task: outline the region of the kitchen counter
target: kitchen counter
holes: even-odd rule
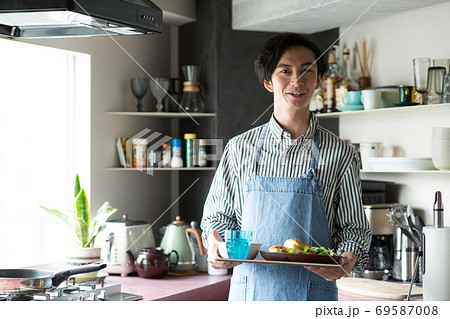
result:
[[[231,275],[223,276],[211,276],[205,273],[198,273],[197,275],[189,276],[166,276],[160,279],[147,279],[139,277],[135,274],[124,277],[117,275],[109,275],[105,280],[105,284],[121,284],[122,292],[142,295],[144,300],[165,301],[226,301],[228,298],[228,294],[230,286]]]

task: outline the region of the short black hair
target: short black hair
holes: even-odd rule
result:
[[[272,38],[266,41],[263,47],[259,51],[257,60],[255,62],[255,70],[259,79],[263,84],[265,80],[271,81],[271,77],[282,55],[287,48],[294,46],[302,46],[311,50],[315,55],[318,73],[318,77],[320,77],[325,73],[326,63],[323,53],[316,45],[301,35],[296,33],[283,33]]]

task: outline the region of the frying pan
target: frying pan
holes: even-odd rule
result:
[[[60,271],[56,273],[49,271],[34,269],[0,269],[0,293],[6,294],[27,295],[38,293],[42,293],[48,290],[51,290],[59,286],[63,281],[76,274],[86,273],[98,271],[106,267],[106,264],[102,264],[96,263]]]

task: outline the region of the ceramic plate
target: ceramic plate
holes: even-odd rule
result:
[[[417,158],[395,157],[370,157],[365,159],[372,170],[376,170],[393,171],[410,170],[414,171],[417,170],[433,170],[437,169],[434,166],[431,158]]]
[[[399,102],[397,103],[393,103],[394,106],[412,106],[419,105],[419,103],[405,102]]]
[[[362,105],[353,105],[347,104],[349,105],[342,106],[338,106],[336,107],[338,110],[343,112],[348,111],[352,111],[363,110],[364,108],[364,106]]]
[[[340,256],[330,256],[310,255],[287,253],[274,252],[260,251],[260,253],[265,260],[276,261],[283,261],[300,262],[311,263],[330,264],[334,264],[339,263]]]

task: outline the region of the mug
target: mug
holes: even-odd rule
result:
[[[410,103],[412,102],[412,98],[413,86],[398,85],[399,97],[399,102],[402,103]]]
[[[364,109],[367,110],[379,108],[380,104],[380,98],[381,92],[373,89],[369,90],[363,90],[361,96],[361,101],[364,105]]]
[[[361,143],[359,144],[362,167],[364,169],[371,169],[366,160],[366,158],[374,157],[378,157],[382,156],[383,149],[382,147],[382,143],[376,142],[371,142],[369,143]]]
[[[361,105],[361,91],[348,91],[346,95],[342,98],[342,102],[346,105]]]

